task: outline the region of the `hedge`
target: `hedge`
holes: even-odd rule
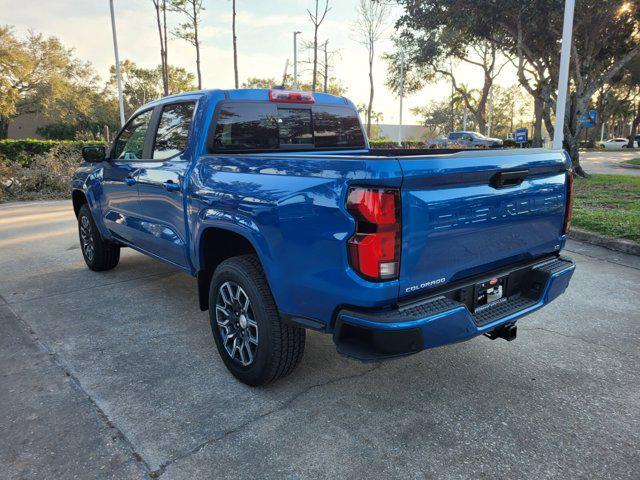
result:
[[[49,140],[23,139],[21,140],[0,140],[0,161],[9,162],[15,162],[27,166],[30,162],[31,157],[48,153],[53,148],[59,146],[72,153],[77,152],[79,157],[81,148],[88,145],[106,145],[106,143],[99,141],[83,141],[61,140]]]

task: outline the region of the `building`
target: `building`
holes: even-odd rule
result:
[[[428,137],[429,130],[427,127],[420,125],[402,125],[402,140],[424,140]],[[398,140],[399,125],[391,124],[378,124],[379,132],[375,138],[391,140]]]
[[[37,133],[37,129],[46,125],[47,123],[42,115],[35,113],[26,113],[11,119],[9,123],[7,137],[9,139],[23,139],[27,138],[42,139],[44,138]]]

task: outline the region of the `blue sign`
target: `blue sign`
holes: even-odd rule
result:
[[[581,122],[583,127],[592,127],[595,125],[597,117],[597,111],[595,110],[589,110],[591,111],[582,113],[582,115]]]
[[[515,131],[515,142],[519,144],[523,144],[527,142],[528,132],[527,128],[520,128]]]

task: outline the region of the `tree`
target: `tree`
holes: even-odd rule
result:
[[[312,86],[311,90],[315,93],[317,84],[318,60],[318,30],[330,9],[329,5],[329,0],[325,0],[325,4],[322,13],[319,13],[319,4],[320,0],[315,0],[315,13],[313,13],[309,10],[306,10],[314,27],[313,54],[313,63]]]
[[[91,89],[97,79],[90,65],[75,58],[72,50],[65,48],[56,37],[45,38],[43,35],[30,32],[23,41],[15,37],[10,26],[0,26],[0,138],[6,138],[10,121],[17,116],[28,113],[40,113],[45,116],[87,106],[88,99],[77,96],[77,92]],[[68,101],[73,101],[75,106],[69,106]]]
[[[492,42],[504,53],[517,59],[520,83],[534,96],[536,113],[541,116],[550,134],[553,134],[552,111],[555,107],[557,82],[560,56],[559,50],[562,34],[564,0],[400,0],[406,11],[397,23],[399,27],[427,38],[436,36],[444,29],[454,32],[468,43],[483,41]],[[566,147],[570,154],[577,175],[586,175],[579,163],[579,138],[582,127],[581,120],[582,113],[588,110],[592,97],[601,87],[609,82],[633,59],[640,55],[638,32],[640,28],[640,10],[635,3],[624,1],[579,0],[575,10],[569,92],[563,130]],[[451,15],[452,11],[465,13],[463,15]]]
[[[280,83],[279,81],[272,77],[265,78],[253,77],[248,78],[242,85],[242,88],[269,89],[275,86],[281,86],[287,89],[293,89],[293,79],[291,75],[286,74],[284,83]],[[346,93],[346,89],[343,84],[333,78],[331,78],[328,83],[326,92],[335,95],[342,96]],[[299,82],[299,89],[305,91],[310,91],[312,87],[311,82]]]
[[[380,137],[381,132],[381,128],[379,123],[383,120],[384,116],[382,112],[371,111],[371,114],[370,114],[372,122],[373,122],[370,127],[370,131],[367,132],[367,137],[370,139],[376,139]],[[357,111],[362,115],[367,115],[368,109],[368,104],[361,103],[357,105]]]
[[[168,95],[169,89],[168,59],[167,36],[167,28],[166,13],[167,9],[166,0],[152,0],[155,9],[157,26],[158,30],[160,44],[161,64],[162,73],[163,91],[165,96]]]
[[[268,78],[250,77],[242,84],[242,88],[251,89],[269,89],[280,84],[273,78]]]
[[[202,89],[199,30],[201,12],[204,10],[203,4],[203,0],[171,0],[171,10],[182,14],[187,18],[186,22],[179,24],[173,33],[176,37],[186,41],[194,46],[196,51],[196,61],[197,81],[198,89]]]
[[[461,126],[463,122],[464,112],[464,105],[460,96],[455,96],[452,110],[451,103],[449,99],[434,101],[424,107],[418,107],[411,109],[412,113],[420,118],[420,123],[430,129],[433,136],[443,136],[447,134],[452,125],[457,125]],[[477,127],[474,119],[469,119],[467,126],[467,130],[475,130]]]
[[[442,29],[435,33],[426,35],[411,30],[403,31],[395,40],[397,48],[402,51],[405,59],[404,70],[405,77],[404,90],[410,92],[422,89],[425,83],[440,79],[446,79],[451,82],[454,93],[460,97],[469,112],[475,117],[477,128],[482,134],[487,133],[487,108],[490,94],[496,79],[508,61],[499,61],[499,52],[493,42],[483,41],[467,43],[465,37],[447,29]],[[453,60],[458,64],[464,64],[481,70],[483,84],[480,89],[470,89],[466,83],[461,82],[454,69]],[[385,56],[391,65],[387,83],[396,92],[399,87],[400,52]]]
[[[369,100],[366,112],[366,124],[367,136],[371,135],[372,112],[374,92],[373,64],[375,57],[375,45],[381,38],[384,32],[386,25],[386,20],[389,13],[387,6],[383,3],[372,0],[360,0],[357,9],[357,21],[352,27],[357,36],[357,41],[365,46],[368,54],[369,76]]]
[[[162,96],[162,65],[152,69],[140,67],[130,60],[126,59],[121,62],[121,70],[125,111],[127,118],[141,106],[153,100]],[[168,91],[169,95],[196,89],[194,83],[194,75],[188,72],[183,68],[168,65]],[[111,66],[110,71],[111,76],[107,86],[109,95],[116,98],[116,85],[115,66]]]
[[[590,109],[593,97],[602,87],[613,80],[632,60],[640,55],[640,43],[638,33],[640,25],[640,10],[629,2],[602,2],[595,0],[584,0],[577,6],[574,20],[569,89],[564,124],[564,143],[571,156],[576,173],[581,176],[587,176],[579,162],[579,141],[582,129],[581,115]],[[551,18],[542,18],[539,14],[534,22],[524,16],[522,10],[515,9],[509,18],[500,26],[507,36],[515,37],[516,50],[523,64],[537,65],[540,71],[537,95],[538,101],[543,103],[543,119],[550,134],[555,133],[550,110],[556,107],[556,83],[558,77],[559,61],[558,49],[549,48],[549,45],[559,45],[562,33],[562,9],[549,0],[544,3],[550,8]],[[548,33],[541,40],[536,29],[544,26]]]
[[[238,73],[237,47],[236,24],[236,0],[232,0],[232,26],[233,48],[234,70],[235,88],[237,89],[239,84]]]
[[[640,124],[640,97],[640,71],[640,55],[628,64],[621,77],[621,82],[628,88],[626,88],[630,95],[634,95],[635,105],[635,113],[632,122],[628,146],[630,148],[634,148],[634,143]]]

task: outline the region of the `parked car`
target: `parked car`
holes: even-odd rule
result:
[[[85,147],[82,163],[73,177],[73,207],[78,219],[81,252],[88,267],[98,272],[117,266],[122,247],[130,247],[197,277],[199,308],[208,311],[215,344],[229,372],[248,385],[261,385],[291,373],[303,356],[306,328],[331,334],[339,353],[362,360],[383,360],[479,336],[514,340],[517,320],[549,303],[566,289],[576,266],[561,254],[571,218],[572,177],[566,153],[545,150],[439,153],[432,150],[370,150],[353,102],[328,94],[255,89],[251,90],[211,90],[171,96],[140,107],[119,133],[107,153],[104,147]]]
[[[480,133],[474,132],[461,131],[449,133],[445,138],[436,139],[430,142],[430,148],[499,148],[503,146],[503,141],[499,139],[495,138],[486,137]]]
[[[629,140],[628,138],[613,138],[605,141],[598,142],[597,146],[601,148],[607,149],[611,149],[628,148]],[[637,136],[634,141],[634,148],[638,148],[640,139],[640,136]]]

